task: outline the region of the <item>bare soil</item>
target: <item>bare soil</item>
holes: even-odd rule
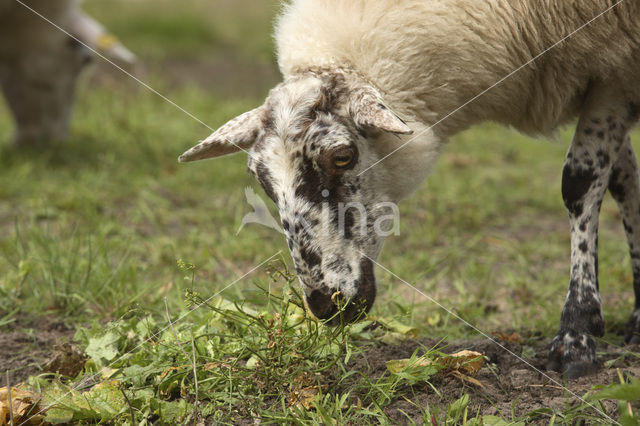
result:
[[[51,317],[42,317],[34,319],[20,319],[0,329],[0,387],[6,386],[6,372],[9,373],[10,384],[15,385],[25,380],[30,376],[42,373],[49,362],[56,358],[56,354],[60,349],[65,347],[64,343],[70,342],[75,331],[70,329],[58,319]]]
[[[453,375],[435,375],[430,383],[406,388],[402,392],[405,398],[397,398],[384,410],[395,424],[421,424],[425,408],[432,413],[445,413],[449,405],[465,394],[470,394],[469,414],[498,415],[512,420],[538,409],[555,409],[565,412],[568,407],[579,405],[582,397],[596,385],[605,385],[619,382],[619,373],[640,379],[639,345],[620,346],[601,343],[598,348],[601,367],[596,374],[567,382],[558,373],[546,371],[545,366],[549,337],[527,336],[520,342],[498,341],[503,347],[485,338],[446,341],[430,340],[409,340],[393,345],[379,344],[358,357],[350,367],[374,379],[387,373],[386,362],[390,360],[409,358],[415,351],[424,352],[425,348],[435,348],[445,353],[453,353],[463,350],[473,350],[484,354],[486,358],[484,366],[475,377],[483,386],[477,385]],[[33,375],[54,370],[68,376],[74,376],[84,364],[86,358],[69,344],[74,332],[52,316],[31,320],[19,320],[0,332],[0,373],[9,372],[9,380],[13,386]],[[617,405],[611,401],[604,401],[607,416],[617,419]],[[542,415],[537,419],[529,419],[528,423],[548,424],[549,418]],[[588,414],[595,415],[595,410],[590,410]],[[2,387],[6,376],[2,374]],[[605,424],[609,421],[603,418]]]
[[[438,395],[428,384],[405,389],[407,399],[397,399],[385,410],[395,424],[422,424],[423,410],[428,407],[430,412],[445,413],[449,405],[465,394],[470,394],[469,414],[497,415],[511,419],[520,417],[538,409],[557,409],[565,412],[568,407],[579,405],[581,399],[593,386],[619,383],[618,371],[626,376],[640,378],[640,365],[638,361],[639,345],[620,346],[600,344],[598,348],[599,362],[603,364],[596,374],[565,382],[560,374],[545,370],[549,337],[529,337],[523,343],[499,342],[504,348],[487,339],[469,339],[438,343],[438,341],[408,341],[400,345],[390,346],[379,346],[368,352],[353,366],[371,377],[378,377],[386,372],[386,360],[409,358],[415,351],[423,346],[429,348],[438,347],[441,352],[454,353],[465,349],[484,353],[488,360],[475,378],[481,383],[481,387],[454,376],[434,376],[431,384],[439,391]],[[614,419],[618,418],[616,402],[604,401],[605,413]],[[541,424],[548,424],[550,418],[541,416],[538,420]],[[506,349],[523,358],[529,365],[508,352]],[[590,410],[588,414],[597,415],[596,410]],[[536,423],[536,419],[529,419],[528,423]],[[605,424],[612,421],[602,417]],[[605,361],[610,361],[605,368]]]

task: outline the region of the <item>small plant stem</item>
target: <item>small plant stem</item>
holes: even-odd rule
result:
[[[11,386],[10,379],[9,370],[6,370],[6,379],[8,394],[9,411],[10,417],[10,426],[14,426],[14,421],[13,408],[12,401]]]

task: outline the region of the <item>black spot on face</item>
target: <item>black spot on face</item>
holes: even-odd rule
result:
[[[321,266],[322,259],[319,254],[315,251],[307,247],[301,247],[300,252],[300,256],[301,258],[308,268],[310,270],[317,266]]]
[[[256,177],[262,187],[267,195],[277,204],[278,203],[278,199],[277,195],[274,191],[273,184],[273,180],[272,176],[270,172],[263,162],[259,162],[256,168]]]

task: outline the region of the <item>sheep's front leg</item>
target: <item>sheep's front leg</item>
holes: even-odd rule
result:
[[[560,329],[551,344],[548,367],[561,372],[569,379],[592,373],[596,370],[596,344],[594,338],[604,335],[604,324],[598,287],[598,219],[602,200],[608,186],[612,168],[617,159],[624,139],[628,131],[627,108],[621,98],[603,88],[592,92],[586,105],[565,161],[562,180],[562,195],[569,214],[571,233],[571,266],[569,290],[562,313]]]

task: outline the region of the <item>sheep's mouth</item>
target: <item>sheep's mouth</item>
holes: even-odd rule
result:
[[[356,285],[357,289],[357,296],[350,299],[346,300],[340,291],[336,291],[330,292],[317,289],[312,291],[305,299],[309,310],[319,319],[325,321],[325,325],[334,326],[354,322],[363,318],[373,305],[376,295],[375,282],[373,274],[373,264],[369,259],[365,259],[361,262],[360,269],[360,277]]]

